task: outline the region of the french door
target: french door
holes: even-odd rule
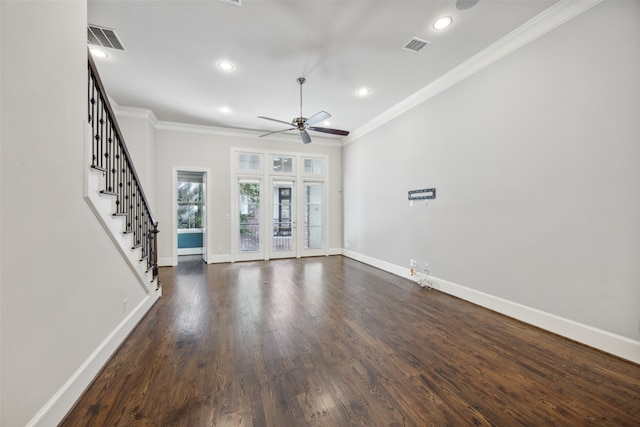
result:
[[[327,255],[326,240],[327,229],[326,225],[325,164],[326,160],[301,156],[251,152],[233,152],[233,157],[236,161],[236,179],[232,193],[235,200],[231,224],[233,259],[237,261]]]

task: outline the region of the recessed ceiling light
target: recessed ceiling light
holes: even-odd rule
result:
[[[331,122],[330,121],[327,121],[323,122],[324,127],[325,126],[327,126],[331,125]]]
[[[433,27],[434,29],[439,30],[449,27],[452,23],[452,18],[447,16],[448,17],[443,17],[438,19],[434,22]]]
[[[367,96],[370,92],[371,91],[367,88],[364,87],[359,89],[356,92],[357,95],[362,96]]]
[[[227,61],[221,61],[217,64],[219,68],[225,71],[230,71],[234,69],[234,65],[231,63]]]
[[[226,114],[225,115],[230,113],[231,111],[232,110],[228,107],[221,107],[219,110],[222,114]]]
[[[108,56],[109,55],[105,52],[99,49],[95,48],[90,48],[89,50],[93,56],[97,57],[98,58],[107,58]]]

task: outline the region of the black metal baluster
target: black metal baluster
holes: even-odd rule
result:
[[[104,99],[102,99],[102,112],[100,120],[100,132],[101,138],[100,138],[102,154],[102,166],[105,171],[108,170],[108,160],[107,133],[107,121],[108,115],[104,103]],[[105,179],[105,190],[107,183]]]
[[[91,102],[92,106],[92,119],[91,124],[92,136],[95,135],[96,129],[96,121],[97,107],[95,81],[93,81],[94,86],[93,86],[92,92],[93,90]],[[94,167],[97,166],[97,153],[96,146],[94,137],[92,140],[92,163]]]
[[[138,239],[137,218],[137,196],[136,198],[137,192],[136,183],[132,181],[132,218],[133,240],[133,248],[138,248]]]
[[[147,271],[149,270],[150,248],[150,240],[149,217],[149,212],[147,211],[145,215],[144,222],[144,232],[145,250],[144,254],[147,261]]]
[[[89,123],[91,127],[92,137],[91,149],[92,151],[92,161],[91,166],[94,167],[96,166],[96,149],[93,137],[95,134],[95,113],[96,99],[95,101],[96,91],[95,82],[91,71],[91,67],[89,65],[88,92],[88,116]]]
[[[136,239],[137,246],[143,247],[142,246],[143,241],[142,236],[143,231],[142,228],[142,206],[140,194],[140,186],[139,182],[136,182],[136,192],[137,196],[136,201],[136,228],[137,232]]]
[[[131,159],[128,159],[127,165],[128,177],[127,183],[129,195],[128,210],[129,208],[129,228],[133,234],[135,232],[134,223],[134,205],[135,201],[134,184],[132,173],[131,164]],[[133,236],[133,242],[135,246],[135,236]]]
[[[112,173],[112,140],[111,133],[112,129],[111,124],[111,118],[107,117],[105,125],[106,135],[106,139],[105,148],[106,146],[105,159],[106,167],[107,171],[105,179],[106,190],[109,194],[113,192]]]
[[[103,119],[102,119],[104,111],[102,105],[102,97],[98,95],[98,114],[96,128],[96,139],[98,155],[98,167],[103,169],[103,156],[104,154],[102,140],[102,123]]]
[[[126,202],[127,222],[127,232],[132,232],[132,202],[131,195],[132,197],[131,184],[130,170],[128,158],[125,166],[126,172],[126,183],[125,181],[126,189],[126,194],[125,198]]]
[[[158,228],[158,224],[156,221],[153,225],[153,245],[152,268],[153,269],[152,276],[152,280],[156,279],[158,275],[158,269],[157,246],[157,235],[159,232]],[[158,280],[156,289],[159,289],[160,284]]]
[[[121,143],[120,139],[116,135],[116,142],[115,146],[116,150],[116,162],[115,166],[116,170],[116,176],[117,182],[115,183],[117,196],[116,203],[116,214],[121,215],[123,211],[124,187],[123,168]]]
[[[98,93],[96,99],[96,104],[95,108],[96,110],[96,114],[94,117],[93,136],[94,134],[94,143],[96,154],[96,167],[100,169],[100,165],[102,154],[100,148],[100,134],[99,136],[100,128],[99,122],[101,111],[100,101],[101,97]]]
[[[126,192],[126,158],[123,153],[122,146],[120,146],[121,155],[120,164],[120,182],[119,184],[121,197],[120,200],[120,207],[119,207],[121,216],[126,214],[126,198],[125,200]],[[119,142],[122,144],[122,141]]]
[[[136,230],[135,239],[136,247],[141,247],[141,235],[142,229],[141,231],[140,212],[140,196],[139,198],[140,191],[139,186],[137,181],[135,187],[136,188],[135,213],[135,224]]]

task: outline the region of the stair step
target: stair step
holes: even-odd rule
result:
[[[132,248],[132,250],[134,250],[138,248],[141,248],[142,246],[142,244],[136,244],[138,245],[134,245]]]
[[[118,212],[111,214],[115,217],[127,216],[129,214],[122,212]]]
[[[91,165],[91,169],[98,172],[105,174],[107,171],[108,170],[102,167]]]
[[[126,234],[130,234],[134,233],[134,230],[133,229],[130,229],[126,230],[122,233]]]
[[[102,195],[111,196],[115,196],[119,195],[117,193],[105,190],[101,190],[100,193]]]

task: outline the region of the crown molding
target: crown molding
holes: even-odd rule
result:
[[[159,121],[155,129],[182,132],[241,138],[257,138],[265,132],[259,131],[235,128],[228,128],[172,122]],[[299,135],[287,134],[283,134],[271,135],[263,140],[267,140],[291,143],[300,143]],[[313,145],[341,146],[341,140],[335,139],[324,138],[314,135],[313,140]]]
[[[584,12],[602,2],[604,0],[561,0],[505,36],[432,82],[420,90],[376,117],[354,131],[348,136],[342,139],[342,145],[345,146],[401,115],[506,56],[532,41],[578,16]]]
[[[238,138],[256,138],[265,132],[236,128],[228,128],[176,122],[162,121],[158,120],[153,111],[144,108],[121,106],[111,98],[109,98],[110,102],[115,113],[119,116],[144,119],[148,120],[152,124],[156,130],[174,131],[179,132],[231,137]],[[290,143],[297,143],[301,141],[297,135],[287,134],[277,134],[264,139],[267,140]],[[341,146],[341,139],[335,139],[325,138],[314,135],[313,140],[313,145],[334,146]]]
[[[157,128],[159,122],[153,111],[146,109],[134,107],[121,106],[116,103],[110,97],[110,102],[115,113],[119,116],[135,118],[139,118],[148,120],[153,126]]]

